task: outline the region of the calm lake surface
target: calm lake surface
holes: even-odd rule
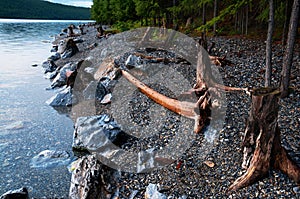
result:
[[[63,197],[67,198],[69,190],[70,179],[71,175],[68,169],[69,164],[72,158],[72,152],[71,148],[72,144],[73,124],[72,120],[65,115],[62,115],[45,103],[51,97],[56,93],[52,90],[45,90],[51,83],[43,77],[43,71],[40,64],[48,58],[50,54],[51,42],[54,38],[53,35],[57,34],[71,23],[76,25],[80,23],[86,23],[86,21],[13,20],[0,19],[0,89],[0,195],[10,190],[25,187],[29,190],[30,197]],[[44,167],[36,167],[31,164],[33,157],[45,150],[65,151],[70,154],[70,161],[65,162]],[[39,66],[33,67],[34,63]]]

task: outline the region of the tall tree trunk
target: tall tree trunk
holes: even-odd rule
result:
[[[281,89],[281,97],[287,97],[288,95],[288,91],[290,80],[290,76],[292,64],[293,55],[293,51],[296,37],[298,24],[299,14],[299,8],[300,0],[294,0],[291,16],[289,28],[287,43],[286,48],[284,55],[283,62],[283,68],[281,74],[280,91]]]
[[[218,13],[218,0],[214,0],[214,18],[217,17]],[[213,31],[215,36],[217,35],[216,28],[217,30],[217,23],[215,22],[213,27]]]
[[[288,33],[288,29],[290,20],[292,5],[292,1],[290,0],[286,0],[285,3],[286,3],[285,7],[286,5],[285,10],[285,20],[283,29],[282,40],[282,46],[286,45],[286,42]]]
[[[247,4],[246,7],[246,16],[245,29],[245,34],[248,35],[248,20],[249,20],[248,16],[249,12],[249,8]]]
[[[244,32],[244,18],[245,12],[244,14],[244,9],[242,9],[241,12],[241,33],[243,36]]]
[[[203,4],[202,13],[202,22],[204,26],[206,23],[206,4]]]
[[[269,0],[269,14],[268,29],[266,47],[266,64],[265,81],[265,87],[270,87],[271,85],[272,66],[271,62],[272,58],[272,39],[274,27],[274,2],[273,0]]]
[[[237,32],[237,28],[238,24],[237,26],[238,22],[237,23],[238,19],[238,12],[236,12],[235,15],[235,32]]]
[[[263,178],[268,175],[270,168],[273,168],[281,171],[286,174],[297,183],[300,183],[300,168],[296,163],[292,161],[285,150],[281,145],[280,138],[280,130],[278,126],[278,114],[279,106],[278,102],[280,93],[278,89],[266,88],[262,88],[260,89],[253,89],[252,94],[252,101],[250,113],[247,124],[243,141],[243,145],[244,153],[242,167],[247,169],[246,173],[236,180],[229,188],[229,190],[236,190],[247,186]]]

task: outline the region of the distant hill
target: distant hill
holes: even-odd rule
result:
[[[79,20],[90,19],[90,9],[88,8],[70,6],[59,4],[49,2],[40,0],[0,0],[0,18],[4,18],[35,19],[61,19],[68,20],[66,19],[75,20]]]

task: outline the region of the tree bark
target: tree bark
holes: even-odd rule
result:
[[[285,20],[283,29],[282,40],[282,46],[286,45],[286,43],[288,32],[289,23],[290,19],[292,4],[292,0],[286,0],[285,3],[286,3],[285,10]]]
[[[205,25],[206,23],[206,3],[203,4],[202,13],[202,24]]]
[[[266,47],[266,64],[265,81],[265,87],[270,87],[271,85],[272,66],[271,62],[272,58],[272,39],[274,27],[274,2],[273,0],[269,0],[269,14],[268,29]]]
[[[249,13],[249,8],[247,4],[246,7],[246,15],[245,28],[245,34],[248,35],[248,25],[249,15],[248,17]]]
[[[218,0],[214,0],[214,18],[217,17],[218,13]],[[213,30],[215,37],[217,34],[217,23],[215,22],[213,26]]]
[[[280,93],[278,89],[266,88],[252,90],[252,101],[250,114],[248,119],[242,146],[243,146],[244,152],[242,167],[247,169],[246,173],[237,179],[229,188],[229,190],[236,190],[247,186],[267,176],[271,167],[280,170],[298,183],[300,182],[300,169],[298,165],[291,160],[284,148],[281,146],[280,139],[280,131],[277,120],[279,107],[278,102]]]
[[[283,67],[281,75],[280,89],[282,94],[281,93],[281,97],[287,97],[288,95],[288,91],[290,80],[291,66],[292,68],[293,51],[296,37],[299,15],[299,8],[300,0],[294,0],[291,16],[289,29],[287,42],[286,49],[284,54],[283,63]]]

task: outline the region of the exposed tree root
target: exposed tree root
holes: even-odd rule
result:
[[[264,89],[256,89],[252,96],[252,102],[250,114],[248,121],[243,142],[244,152],[243,167],[247,168],[246,173],[237,179],[229,188],[229,190],[236,190],[247,186],[267,176],[271,168],[280,170],[285,173],[296,182],[300,183],[300,168],[290,158],[285,150],[281,145],[280,140],[280,132],[277,121],[279,108],[278,101],[279,92],[275,89],[262,88]]]

